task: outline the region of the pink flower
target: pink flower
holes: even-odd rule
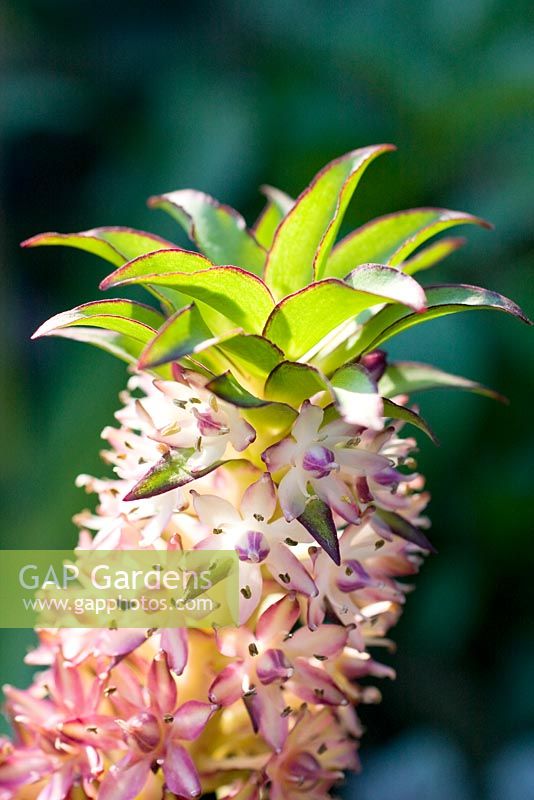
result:
[[[6,687],[7,709],[20,740],[26,747],[16,749],[6,765],[0,766],[0,791],[35,783],[44,779],[45,784],[37,800],[63,800],[74,785],[82,785],[87,795],[94,796],[92,786],[103,770],[102,752],[117,745],[112,720],[101,713],[99,707],[102,696],[103,682],[94,678],[88,683],[77,666],[56,658],[50,670],[40,675],[37,683],[26,692]],[[39,759],[38,748],[44,756]]]
[[[194,508],[201,522],[210,530],[210,534],[197,547],[205,549],[236,549],[240,562],[240,624],[244,623],[254,611],[260,601],[263,586],[262,565],[266,566],[276,582],[287,591],[295,591],[310,597],[318,593],[315,584],[307,571],[285,542],[295,544],[299,541],[312,541],[306,530],[296,521],[289,523],[283,518],[272,520],[276,510],[276,491],[270,475],[266,472],[244,492],[239,511],[225,499],[212,495],[201,495],[192,491]]]
[[[384,456],[358,447],[360,433],[362,429],[338,419],[323,426],[324,410],[306,400],[292,429],[292,435],[270,447],[261,455],[270,473],[290,467],[280,481],[278,489],[280,503],[285,517],[288,521],[300,517],[310,496],[316,495],[326,503],[343,519],[349,522],[358,522],[360,515],[357,500],[349,483],[359,476],[377,476],[392,466],[392,462]]]
[[[420,562],[419,549],[398,537],[390,537],[389,542],[377,533],[369,516],[360,526],[348,526],[339,537],[341,564],[338,568],[323,550],[313,549],[311,558],[313,563],[311,571],[319,591],[316,597],[310,599],[308,603],[308,624],[312,629],[323,622],[328,609],[334,613],[343,624],[351,626],[350,640],[359,651],[365,649],[366,633],[370,632],[374,638],[387,619],[391,625],[398,615],[397,607],[404,602],[405,587],[394,577],[416,573]]]
[[[315,714],[307,710],[301,712],[280,753],[274,755],[265,767],[265,774],[270,783],[270,800],[302,800],[307,797],[316,800],[329,800],[328,793],[333,784],[343,778],[343,771],[347,769],[356,770],[359,765],[354,746],[329,710],[324,709]]]
[[[220,460],[226,453],[228,446],[237,452],[243,452],[255,438],[256,434],[252,426],[243,419],[235,407],[217,398],[204,388],[202,379],[197,375],[184,371],[176,381],[155,381],[149,395],[139,401],[140,412],[145,415],[145,419],[151,429],[147,433],[152,439],[172,447],[184,448],[195,447],[197,452],[189,461],[192,470],[199,471]]]
[[[347,639],[347,630],[341,626],[321,625],[313,632],[306,628],[300,628],[292,635],[292,630],[300,616],[300,608],[296,599],[288,595],[269,606],[258,619],[254,633],[248,627],[222,628],[216,632],[218,646],[221,653],[233,661],[216,676],[209,693],[210,701],[227,706],[243,698],[254,727],[278,753],[281,749],[288,732],[288,717],[292,710],[279,688],[286,687],[290,693],[311,704],[344,705],[348,701],[322,667],[322,661],[342,651]]]
[[[133,800],[142,790],[153,768],[161,767],[167,789],[182,798],[195,798],[201,795],[200,780],[192,759],[182,742],[197,739],[218,706],[193,700],[177,706],[178,698],[176,681],[170,670],[166,654],[161,652],[154,658],[148,672],[146,690],[134,693],[129,699],[113,698],[114,706],[128,714],[116,719],[128,749],[127,755],[110,769],[100,788],[98,800]]]

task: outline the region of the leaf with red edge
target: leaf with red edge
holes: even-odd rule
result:
[[[382,395],[390,397],[401,394],[407,394],[437,388],[451,388],[462,389],[486,396],[504,403],[508,402],[505,396],[477,382],[455,375],[446,372],[432,365],[416,362],[397,361],[389,364],[379,384]]]
[[[219,314],[243,328],[247,332],[260,333],[274,305],[271,294],[261,279],[249,272],[233,266],[213,266],[199,255],[180,250],[170,250],[153,253],[130,262],[107,277],[101,284],[102,289],[120,285],[141,284],[172,287],[210,307]],[[194,265],[198,259],[200,267]]]
[[[186,231],[189,237],[212,262],[217,265],[233,264],[258,274],[262,273],[266,257],[266,253],[255,237],[253,232],[248,229],[242,216],[231,207],[221,204],[211,196],[202,192],[189,189],[185,189],[150,198],[149,205],[154,208],[160,208],[168,212]]]
[[[486,228],[492,227],[489,223],[470,214],[437,208],[417,208],[390,214],[372,220],[350,234],[335,246],[328,261],[324,275],[334,277],[342,277],[360,264],[372,262],[395,266],[400,264],[425,241],[446,229],[461,224],[476,224]]]
[[[531,326],[532,323],[515,303],[502,295],[483,288],[463,284],[451,285],[443,284],[426,288],[427,306],[425,311],[415,314],[399,306],[387,306],[365,323],[357,340],[351,350],[349,358],[354,357],[379,347],[384,342],[401,332],[411,327],[439,317],[459,312],[481,309],[502,311],[512,315]]]
[[[399,268],[406,274],[413,275],[421,271],[429,269],[446,258],[460,248],[466,243],[467,239],[463,237],[445,237],[431,244],[417,252],[408,259],[399,264]]]
[[[290,360],[298,360],[346,321],[352,319],[365,310],[382,303],[401,302],[421,311],[425,304],[425,293],[414,279],[396,270],[378,265],[367,265],[354,271],[347,278],[350,283],[331,278],[313,283],[280,301],[272,311],[262,334],[282,349]]]
[[[333,520],[332,513],[328,505],[318,498],[314,497],[307,502],[304,512],[297,518],[300,522],[337,565],[340,565],[341,561],[338,536],[335,524]]]
[[[32,336],[33,339],[48,336],[57,335],[59,330],[75,326],[92,327],[100,328],[127,336],[145,344],[155,336],[157,329],[165,320],[162,314],[149,306],[130,300],[112,299],[114,300],[96,301],[90,302],[61,313],[54,316],[41,325]]]
[[[48,232],[39,234],[28,239],[21,243],[21,247],[33,247],[47,245],[57,245],[68,246],[92,253],[110,262],[117,267],[135,258],[153,251],[176,247],[175,245],[160,237],[153,234],[125,227],[102,227],[76,233],[66,233]]]
[[[265,269],[265,279],[275,298],[279,299],[306,286],[315,278],[323,277],[323,268],[340,226],[344,213],[357,184],[366,168],[379,154],[396,149],[391,145],[377,145],[352,151],[330,162],[316,175],[310,184],[301,194],[276,231]]]
[[[149,368],[177,360],[189,355],[198,353],[219,342],[227,336],[232,336],[237,332],[233,330],[219,336],[214,336],[195,305],[191,304],[175,313],[172,317],[168,318],[146,347],[142,354],[138,365],[140,369]]]

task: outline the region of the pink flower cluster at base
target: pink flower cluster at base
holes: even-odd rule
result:
[[[164,797],[195,798],[212,791],[220,798],[290,800],[326,798],[346,770],[358,769],[357,740],[361,733],[357,706],[378,700],[379,692],[362,679],[394,676],[392,670],[375,659],[375,648],[388,647],[388,631],[400,615],[408,585],[402,581],[416,573],[426,548],[424,509],[428,499],[411,459],[415,440],[399,436],[400,423],[369,429],[326,414],[320,400],[305,401],[294,424],[275,444],[249,423],[239,409],[213,396],[201,378],[179,371],[174,380],[154,381],[146,374],[134,375],[117,416],[118,426],[103,431],[109,449],[102,455],[115,472],[112,478],[79,477],[78,484],[99,497],[96,512],[84,511],[77,516],[81,549],[234,549],[239,557],[240,625],[211,630],[41,630],[37,647],[26,660],[41,667],[30,689],[5,688],[6,708],[14,730],[13,741],[0,741],[0,800],[31,798],[38,800],[132,800]],[[191,480],[180,487],[132,500],[143,477],[167,454],[189,448]],[[329,511],[336,530],[339,564],[319,545],[303,515],[310,501],[319,499]]]

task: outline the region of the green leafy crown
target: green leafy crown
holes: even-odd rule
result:
[[[468,224],[491,227],[487,222],[467,213],[438,208],[416,208],[377,217],[338,241],[338,233],[347,206],[365,169],[378,156],[396,148],[387,144],[356,149],[328,163],[295,200],[274,187],[264,187],[266,207],[251,229],[238,212],[199,191],[181,190],[150,198],[149,205],[169,212],[184,229],[200,252],[192,252],[152,234],[123,227],[102,227],[74,234],[44,233],[25,241],[22,246],[67,245],[96,254],[114,265],[114,271],[99,284],[102,290],[140,283],[158,301],[162,310],[132,300],[110,299],[87,303],[52,317],[37,330],[33,337],[55,335],[95,344],[138,368],[169,378],[178,365],[202,373],[214,394],[238,407],[275,436],[290,426],[301,403],[321,391],[328,393],[333,412],[349,418],[354,401],[372,400],[372,412],[403,419],[432,434],[419,415],[389,399],[399,394],[439,386],[457,387],[498,396],[481,385],[421,363],[392,362],[379,378],[371,366],[379,347],[403,330],[441,316],[474,309],[494,309],[530,322],[514,302],[491,290],[463,284],[420,285],[413,277],[445,258],[463,244],[463,239],[448,237],[426,244],[432,237],[454,226]]]

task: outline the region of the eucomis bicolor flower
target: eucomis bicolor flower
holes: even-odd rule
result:
[[[128,363],[131,374],[114,424],[103,431],[108,477],[79,476],[78,484],[98,497],[96,509],[78,514],[79,549],[236,550],[239,564],[239,618],[236,627],[150,630],[43,629],[28,662],[42,666],[29,690],[4,689],[14,739],[1,741],[0,798],[129,800],[167,797],[192,798],[214,792],[219,799],[324,800],[346,769],[357,769],[358,705],[378,700],[378,691],[361,679],[394,676],[374,655],[374,647],[389,646],[388,632],[401,613],[409,584],[432,546],[428,538],[427,495],[414,458],[416,435],[435,436],[410,399],[411,392],[443,387],[460,388],[499,398],[491,389],[428,364],[390,361],[387,342],[398,333],[445,315],[477,309],[498,310],[529,322],[516,304],[493,291],[469,285],[421,285],[422,273],[455,251],[464,240],[439,234],[461,225],[491,226],[473,215],[440,208],[418,208],[385,215],[340,238],[341,221],[362,174],[375,158],[395,148],[380,144],[350,152],[326,165],[296,199],[269,187],[264,211],[250,229],[239,213],[199,191],[181,190],[151,198],[150,205],[170,213],[191,237],[193,251],[151,234],[122,227],[104,227],[73,234],[43,233],[24,242],[24,246],[63,245],[91,252],[113,265],[100,289],[123,292],[132,284],[147,290],[146,304],[131,299],[100,299],[61,313],[44,323],[33,336],[59,336],[94,344]]]

